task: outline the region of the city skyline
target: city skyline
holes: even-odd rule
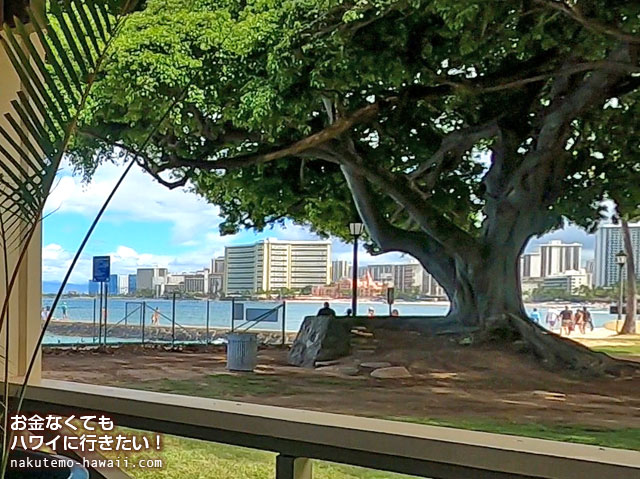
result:
[[[139,267],[156,265],[176,271],[195,271],[207,266],[213,257],[224,256],[224,247],[251,244],[270,237],[285,240],[323,240],[305,227],[288,222],[260,232],[246,230],[234,235],[221,236],[218,229],[222,221],[217,207],[207,203],[193,193],[181,190],[168,190],[139,170],[134,170],[122,186],[88,244],[71,278],[71,283],[84,283],[90,279],[92,255],[111,255],[113,271],[122,274],[131,274]],[[73,176],[69,165],[65,165],[59,176],[58,183],[47,204],[43,230],[43,281],[55,281],[61,279],[92,219],[121,171],[119,165],[107,164],[99,168],[91,184],[84,185],[79,177]],[[526,251],[533,251],[542,243],[559,238],[564,242],[580,242],[583,246],[583,260],[593,259],[595,237],[574,226],[532,239]],[[361,265],[407,262],[414,258],[398,253],[373,256],[360,247],[359,256]],[[352,245],[331,237],[332,260],[351,261]]]

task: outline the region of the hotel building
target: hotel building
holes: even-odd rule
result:
[[[599,287],[608,287],[616,285],[620,280],[620,267],[616,262],[616,255],[624,249],[622,230],[620,225],[607,224],[600,226],[596,233],[595,260],[594,271],[595,269],[595,285]],[[637,277],[640,277],[640,223],[629,224],[632,247],[634,254],[635,264]]]
[[[332,261],[331,272],[331,277],[332,283],[338,283],[342,278],[351,278],[351,263],[347,261],[341,260]]]
[[[416,291],[421,294],[434,297],[445,297],[446,295],[443,289],[427,271],[417,262],[412,262],[408,263],[388,264],[376,264],[367,266],[367,270],[371,276],[376,281],[381,281],[401,292],[409,292]]]
[[[226,295],[249,293],[254,293],[258,291],[275,291],[281,289],[301,289],[308,286],[329,284],[331,279],[331,241],[289,241],[273,239],[266,239],[252,245],[225,247],[225,266],[223,286]]]

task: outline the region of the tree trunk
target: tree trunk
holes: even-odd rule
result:
[[[626,314],[624,323],[620,332],[622,334],[636,334],[636,328],[637,303],[636,290],[636,281],[635,260],[628,221],[624,219],[621,220],[623,238],[624,250],[627,257],[626,263],[627,275],[627,291]]]
[[[575,342],[548,331],[528,318],[522,300],[518,266],[521,249],[517,244],[508,245],[504,244],[480,253],[477,260],[471,264],[456,262],[456,274],[455,291],[449,292],[452,304],[449,318],[454,319],[466,326],[475,326],[475,337],[478,342],[499,343],[518,350],[529,352],[539,359],[544,367],[553,370],[573,370],[587,375],[619,374],[623,371],[637,371],[640,367],[637,363],[621,362],[601,353],[597,353]]]
[[[351,167],[343,166],[343,171],[358,210],[370,235],[383,251],[402,251],[415,257],[446,291],[452,305],[446,321],[416,321],[410,323],[394,321],[394,325],[431,334],[444,331],[475,335],[479,341],[498,341],[526,349],[539,358],[544,366],[556,369],[577,369],[592,373],[611,372],[620,368],[620,363],[602,353],[595,353],[584,347],[547,331],[527,319],[522,299],[518,267],[520,254],[530,237],[544,225],[544,218],[524,213],[522,209],[508,204],[492,203],[483,236],[475,245],[463,244],[451,240],[439,239],[422,230],[412,231],[403,230],[392,225],[377,206],[376,197],[366,179]]]
[[[459,321],[466,326],[476,326],[481,329],[485,327],[494,318],[504,314],[525,315],[525,311],[520,292],[520,284],[518,276],[518,248],[495,248],[496,253],[481,254],[476,261],[470,264],[459,260],[455,261],[456,269],[456,274],[453,291],[447,291],[451,300],[451,309],[449,315]]]

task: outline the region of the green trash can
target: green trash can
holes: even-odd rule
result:
[[[258,341],[256,333],[229,333],[227,336],[227,369],[231,371],[252,371],[256,368],[257,361]]]

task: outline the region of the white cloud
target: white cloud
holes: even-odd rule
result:
[[[169,190],[135,167],[126,179],[110,205],[103,221],[117,225],[124,222],[170,223],[170,236],[173,244],[191,250],[178,256],[172,255],[161,255],[137,251],[126,245],[120,245],[111,252],[113,272],[121,274],[133,273],[137,268],[156,265],[167,267],[173,272],[190,271],[209,266],[211,258],[223,255],[225,245],[249,244],[260,238],[273,237],[292,240],[320,238],[307,228],[288,222],[284,225],[279,224],[260,233],[244,231],[234,235],[221,236],[218,228],[221,221],[218,208],[185,189]],[[53,191],[48,200],[44,214],[75,213],[91,218],[96,214],[121,174],[124,167],[112,164],[105,164],[99,168],[90,185],[83,184],[80,178],[70,175],[70,166],[66,164]],[[57,243],[50,243],[43,248],[43,280],[61,280],[72,258],[72,252],[66,251]],[[565,241],[578,241],[585,244],[584,259],[593,257],[593,237],[574,226],[567,226],[563,230],[532,240],[527,249],[531,250],[550,239],[561,239]],[[359,261],[361,265],[413,261],[412,257],[399,253],[390,253],[374,256],[360,248]],[[81,257],[71,278],[71,282],[85,282],[91,275],[91,256],[87,254]],[[334,259],[352,261],[352,245],[334,239],[332,249]]]
[[[155,222],[170,222],[173,242],[180,245],[196,245],[195,238],[204,231],[216,230],[220,222],[219,208],[208,203],[198,196],[183,189],[170,190],[158,183],[138,168],[133,168],[115,195],[107,210],[105,220],[116,223],[124,221]],[[80,178],[70,175],[70,165],[65,166],[54,189],[48,199],[44,214],[75,213],[94,218],[125,168],[121,165],[105,164],[99,168],[90,184],[83,184]]]
[[[136,251],[129,247],[121,245],[113,251],[105,253],[111,257],[111,271],[115,274],[132,274],[136,272],[137,268],[155,266],[166,267],[173,272],[194,271],[206,267],[210,267],[211,255],[209,251],[199,250],[178,256],[166,255],[158,255]],[[43,281],[61,281],[65,275],[72,259],[72,253],[63,249],[60,245],[52,243],[43,247]],[[82,255],[75,267],[70,279],[70,283],[82,283],[87,281],[91,278],[92,270],[92,255]]]

